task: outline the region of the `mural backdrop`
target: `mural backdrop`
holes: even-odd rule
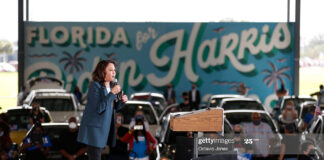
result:
[[[290,94],[293,94],[294,38],[294,23],[158,23],[106,23],[72,22],[25,22],[25,80],[38,76],[49,75],[65,81],[65,87],[69,92],[77,85],[86,96],[88,84],[91,80],[91,73],[98,62],[103,59],[114,59],[118,61],[118,80],[127,94],[146,91],[163,93],[162,91],[168,83],[172,83],[176,91],[177,101],[181,103],[181,92],[191,90],[191,83],[196,83],[203,97],[207,97],[212,94],[224,94],[237,93],[238,86],[244,83],[248,91],[247,96],[258,98],[268,106],[275,97],[274,92],[284,83]]]

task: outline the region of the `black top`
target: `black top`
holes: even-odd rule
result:
[[[282,143],[285,144],[285,156],[284,156],[285,158],[292,157],[296,157],[298,155],[299,151],[300,142],[299,140],[299,136],[294,134],[284,134],[283,137]]]
[[[31,117],[33,121],[33,124],[40,123],[41,123],[41,119],[45,116],[40,112],[37,113],[39,114],[35,114],[33,113],[32,112]]]
[[[123,143],[120,139],[127,133],[129,129],[125,127],[121,126],[120,126],[117,131],[117,136],[118,134],[119,139],[116,140],[116,146],[112,148],[111,149],[110,154],[115,155],[128,155],[127,147],[127,143]]]
[[[77,142],[77,139],[78,131],[74,132],[66,131],[61,134],[59,140],[59,149],[63,149],[64,150],[68,153],[72,155],[75,154],[81,149],[86,147],[87,146],[81,143]],[[63,159],[65,159],[64,157]]]

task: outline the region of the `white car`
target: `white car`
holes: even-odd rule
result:
[[[149,126],[149,130],[153,136],[156,132],[160,125],[159,119],[157,114],[154,108],[150,102],[142,101],[138,101],[128,100],[123,107],[119,110],[116,112],[122,114],[124,118],[123,125],[128,128],[130,124],[130,123],[134,117],[136,111],[140,110],[143,111],[145,118],[148,122]]]
[[[228,98],[238,98],[243,97],[245,96],[234,94],[214,94],[216,95],[212,95],[208,100],[206,108],[207,106],[207,108],[212,107],[218,107],[222,100]]]
[[[266,110],[262,103],[257,99],[242,97],[240,98],[227,98],[222,100],[220,105],[219,106],[219,107],[224,109],[224,111],[231,110],[257,110],[266,111]]]
[[[42,107],[43,107],[50,111],[52,117],[54,122],[67,122],[69,118],[73,116],[80,120],[82,116],[83,112],[82,108],[81,108],[79,103],[73,93],[67,93],[63,90],[53,90],[47,89],[49,90],[33,90],[27,97],[24,102],[26,104],[31,105],[36,102],[37,103]]]
[[[164,109],[165,109],[167,104],[165,99],[163,95],[164,94],[159,93],[147,92],[137,92],[139,93],[135,93],[131,94],[130,99],[130,100],[134,100],[145,101],[151,102],[151,103],[155,109],[159,117]]]

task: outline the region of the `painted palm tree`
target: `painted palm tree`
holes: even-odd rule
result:
[[[290,67],[284,67],[279,69],[271,62],[267,62],[269,63],[272,70],[266,69],[262,70],[262,73],[267,74],[269,74],[263,79],[263,83],[265,83],[269,88],[273,83],[274,85],[274,91],[275,93],[278,88],[278,81],[280,81],[280,83],[284,85],[284,77],[289,78],[287,79],[291,80],[291,76],[288,74],[283,72],[290,70]]]
[[[116,53],[112,52],[108,54],[106,53],[104,54],[107,58],[115,61],[118,62],[117,58],[116,57]]]
[[[84,69],[84,67],[82,63],[80,62],[86,62],[86,59],[82,57],[80,57],[84,50],[79,50],[81,51],[77,51],[74,55],[73,57],[70,53],[69,53],[65,51],[63,51],[63,54],[67,56],[59,60],[60,63],[65,63],[64,68],[64,70],[69,70],[70,74],[73,74],[75,69],[78,71],[76,72],[78,72]]]

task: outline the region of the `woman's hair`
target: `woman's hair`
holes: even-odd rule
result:
[[[104,81],[106,74],[106,68],[109,64],[110,63],[114,64],[115,68],[117,68],[116,62],[112,60],[104,60],[100,61],[97,65],[95,69],[92,73],[92,80],[95,81],[99,82],[100,83],[104,83]]]
[[[32,104],[32,108],[30,112],[31,112],[31,114],[35,113],[33,112],[33,108],[34,108],[38,107],[39,111],[38,109],[39,112],[37,113],[44,114],[40,107],[39,103],[35,102]]]

